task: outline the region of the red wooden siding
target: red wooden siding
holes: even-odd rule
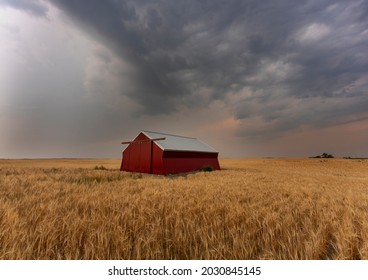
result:
[[[147,142],[134,142],[130,143],[128,147],[124,150],[123,155],[122,167],[121,170],[131,171],[135,172],[150,173],[150,142],[146,141]],[[148,140],[148,138],[142,134],[141,134],[136,137],[135,141],[144,140]]]
[[[121,155],[123,156],[120,170],[124,171],[133,172],[148,173],[164,175],[188,172],[198,170],[205,166],[209,165],[215,170],[220,170],[218,159],[218,152],[210,152],[174,150],[165,150],[159,145],[157,145],[155,141],[150,141],[150,138],[141,132],[126,148]]]
[[[153,147],[152,164],[152,174],[156,174],[163,175],[165,174],[163,167],[163,157],[162,159],[163,152],[154,142],[150,142],[153,143]]]
[[[191,172],[192,171],[200,170],[202,167],[210,165],[212,166],[214,170],[218,170],[220,169],[219,164],[217,159],[211,158],[164,158],[164,163],[165,175],[179,173]]]

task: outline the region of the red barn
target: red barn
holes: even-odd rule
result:
[[[132,141],[121,143],[129,145],[123,150],[122,155],[121,171],[137,172],[154,174],[169,175],[167,174],[181,173],[199,170],[203,167],[210,166],[215,170],[220,170],[218,159],[218,152],[207,144],[195,138],[186,137],[168,134],[147,131],[143,131]]]

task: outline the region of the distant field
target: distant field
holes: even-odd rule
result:
[[[120,160],[97,160],[93,159],[55,160],[0,160],[0,259],[368,259],[368,160],[332,159],[223,159],[219,161],[223,171],[201,172],[186,175],[166,177],[119,172]]]

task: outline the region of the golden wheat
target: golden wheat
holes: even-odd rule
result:
[[[119,160],[87,160],[0,160],[0,259],[368,259],[368,161],[339,159],[225,159],[220,161],[223,171],[201,172],[179,176],[166,177],[119,172]]]

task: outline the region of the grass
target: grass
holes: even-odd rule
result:
[[[224,170],[166,177],[119,172],[120,160],[0,160],[0,259],[368,259],[368,161],[341,159],[224,159],[219,162]]]

